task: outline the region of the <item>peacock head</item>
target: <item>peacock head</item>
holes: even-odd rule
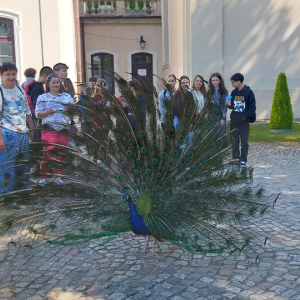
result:
[[[128,201],[129,202],[131,198],[130,197],[126,192],[123,196],[123,200],[126,201]]]

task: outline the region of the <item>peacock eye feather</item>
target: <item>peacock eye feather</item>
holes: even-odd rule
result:
[[[158,179],[161,178],[161,173],[159,171],[156,175],[157,180]]]
[[[127,149],[126,155],[129,157],[133,156],[132,155],[132,151],[128,150]]]
[[[146,183],[144,182],[141,183],[141,184],[144,189],[146,187]]]
[[[112,197],[111,196],[107,196],[106,199],[108,200],[112,200]]]
[[[195,166],[193,167],[192,168],[193,173],[194,172],[197,171],[197,167]]]
[[[182,185],[186,184],[186,179],[184,178],[181,179],[181,183]]]
[[[173,155],[175,158],[178,157],[179,152],[176,150],[173,152]]]
[[[136,189],[138,189],[138,185],[136,184],[134,184],[133,188]]]
[[[75,198],[79,198],[80,196],[80,194],[79,193],[75,193],[74,196]]]
[[[72,185],[68,185],[67,187],[67,191],[72,191],[73,190],[73,186]]]
[[[145,171],[146,175],[151,175],[151,170],[150,169],[146,169]]]
[[[173,185],[174,181],[173,180],[169,180],[169,185]]]
[[[183,200],[185,197],[185,195],[180,195],[179,198],[181,200]]]
[[[87,195],[91,194],[91,190],[90,189],[86,189],[85,192],[86,196]]]
[[[158,164],[158,160],[155,158],[153,158],[152,161],[152,163],[154,166]]]
[[[161,156],[164,160],[165,159],[167,158],[167,155],[164,151]]]
[[[139,159],[137,159],[136,162],[137,165],[140,165],[141,164],[141,160]]]
[[[194,153],[190,153],[188,156],[188,160],[189,158],[190,160],[194,158]]]
[[[108,185],[106,184],[104,184],[103,187],[104,189],[108,189]]]
[[[107,177],[107,173],[102,173],[102,177],[105,178]]]
[[[144,154],[148,153],[147,152],[147,149],[144,147],[141,148],[141,153]]]
[[[126,162],[123,162],[122,165],[123,168],[126,168],[127,166]]]
[[[153,140],[152,143],[152,144],[155,148],[158,144],[156,140]]]
[[[156,190],[159,192],[161,191],[161,187],[159,185]]]
[[[149,184],[150,187],[153,187],[154,186],[154,182],[152,181],[150,181]]]
[[[145,132],[144,131],[140,131],[139,133],[141,137],[145,137]]]
[[[165,143],[168,143],[170,140],[169,136],[164,136],[164,139]]]
[[[183,164],[181,163],[177,166],[178,170],[181,170],[183,168]]]
[[[168,165],[167,168],[167,172],[171,172],[172,169],[170,165]]]
[[[122,176],[120,175],[118,175],[117,178],[120,182],[122,180]]]

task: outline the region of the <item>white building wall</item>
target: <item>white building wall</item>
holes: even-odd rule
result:
[[[72,81],[76,81],[76,63],[75,50],[73,0],[13,0],[15,1],[0,0],[0,17],[9,17],[5,15],[14,14],[20,20],[19,27],[15,28],[16,45],[17,65],[19,70],[18,77],[18,81],[23,82],[25,78],[23,74],[25,69],[32,67],[36,69],[38,74],[39,70],[43,67],[43,60],[45,65],[52,67],[55,63],[60,62],[66,63],[70,67],[68,76]],[[41,6],[41,25],[40,23],[39,2]],[[41,31],[42,29],[43,51],[41,45]]]
[[[257,99],[257,118],[269,118],[277,77],[280,72],[285,72],[287,76],[295,118],[300,118],[300,63],[298,63],[300,56],[300,0],[283,1],[273,0],[176,0],[162,0],[169,3],[170,66],[164,70],[164,75],[171,73],[181,76],[185,72],[192,78],[197,74],[202,74],[207,80],[212,72],[220,72],[224,77],[227,89],[231,92],[230,78],[234,73],[241,72],[245,77],[245,84],[249,85],[254,91]],[[191,43],[185,38],[190,35]]]

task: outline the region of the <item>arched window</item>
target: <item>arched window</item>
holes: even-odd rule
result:
[[[113,55],[106,53],[96,53],[91,56],[91,62],[92,76],[106,80],[108,84],[108,88],[110,92],[115,93],[114,79],[113,75],[114,69],[114,59]]]
[[[151,54],[145,53],[136,53],[132,55],[132,71],[133,77],[137,76],[138,75],[144,77],[146,77],[145,83],[148,82],[153,85],[153,58]]]
[[[0,64],[1,66],[3,62],[16,62],[15,55],[15,47],[14,34],[14,30],[13,21],[10,19],[4,18],[0,18]]]

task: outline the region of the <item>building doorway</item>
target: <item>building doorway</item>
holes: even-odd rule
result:
[[[141,76],[144,80],[144,81],[147,85],[152,86],[153,84],[153,58],[151,54],[145,53],[136,53],[132,55],[132,76],[133,78],[137,77],[137,78]]]

